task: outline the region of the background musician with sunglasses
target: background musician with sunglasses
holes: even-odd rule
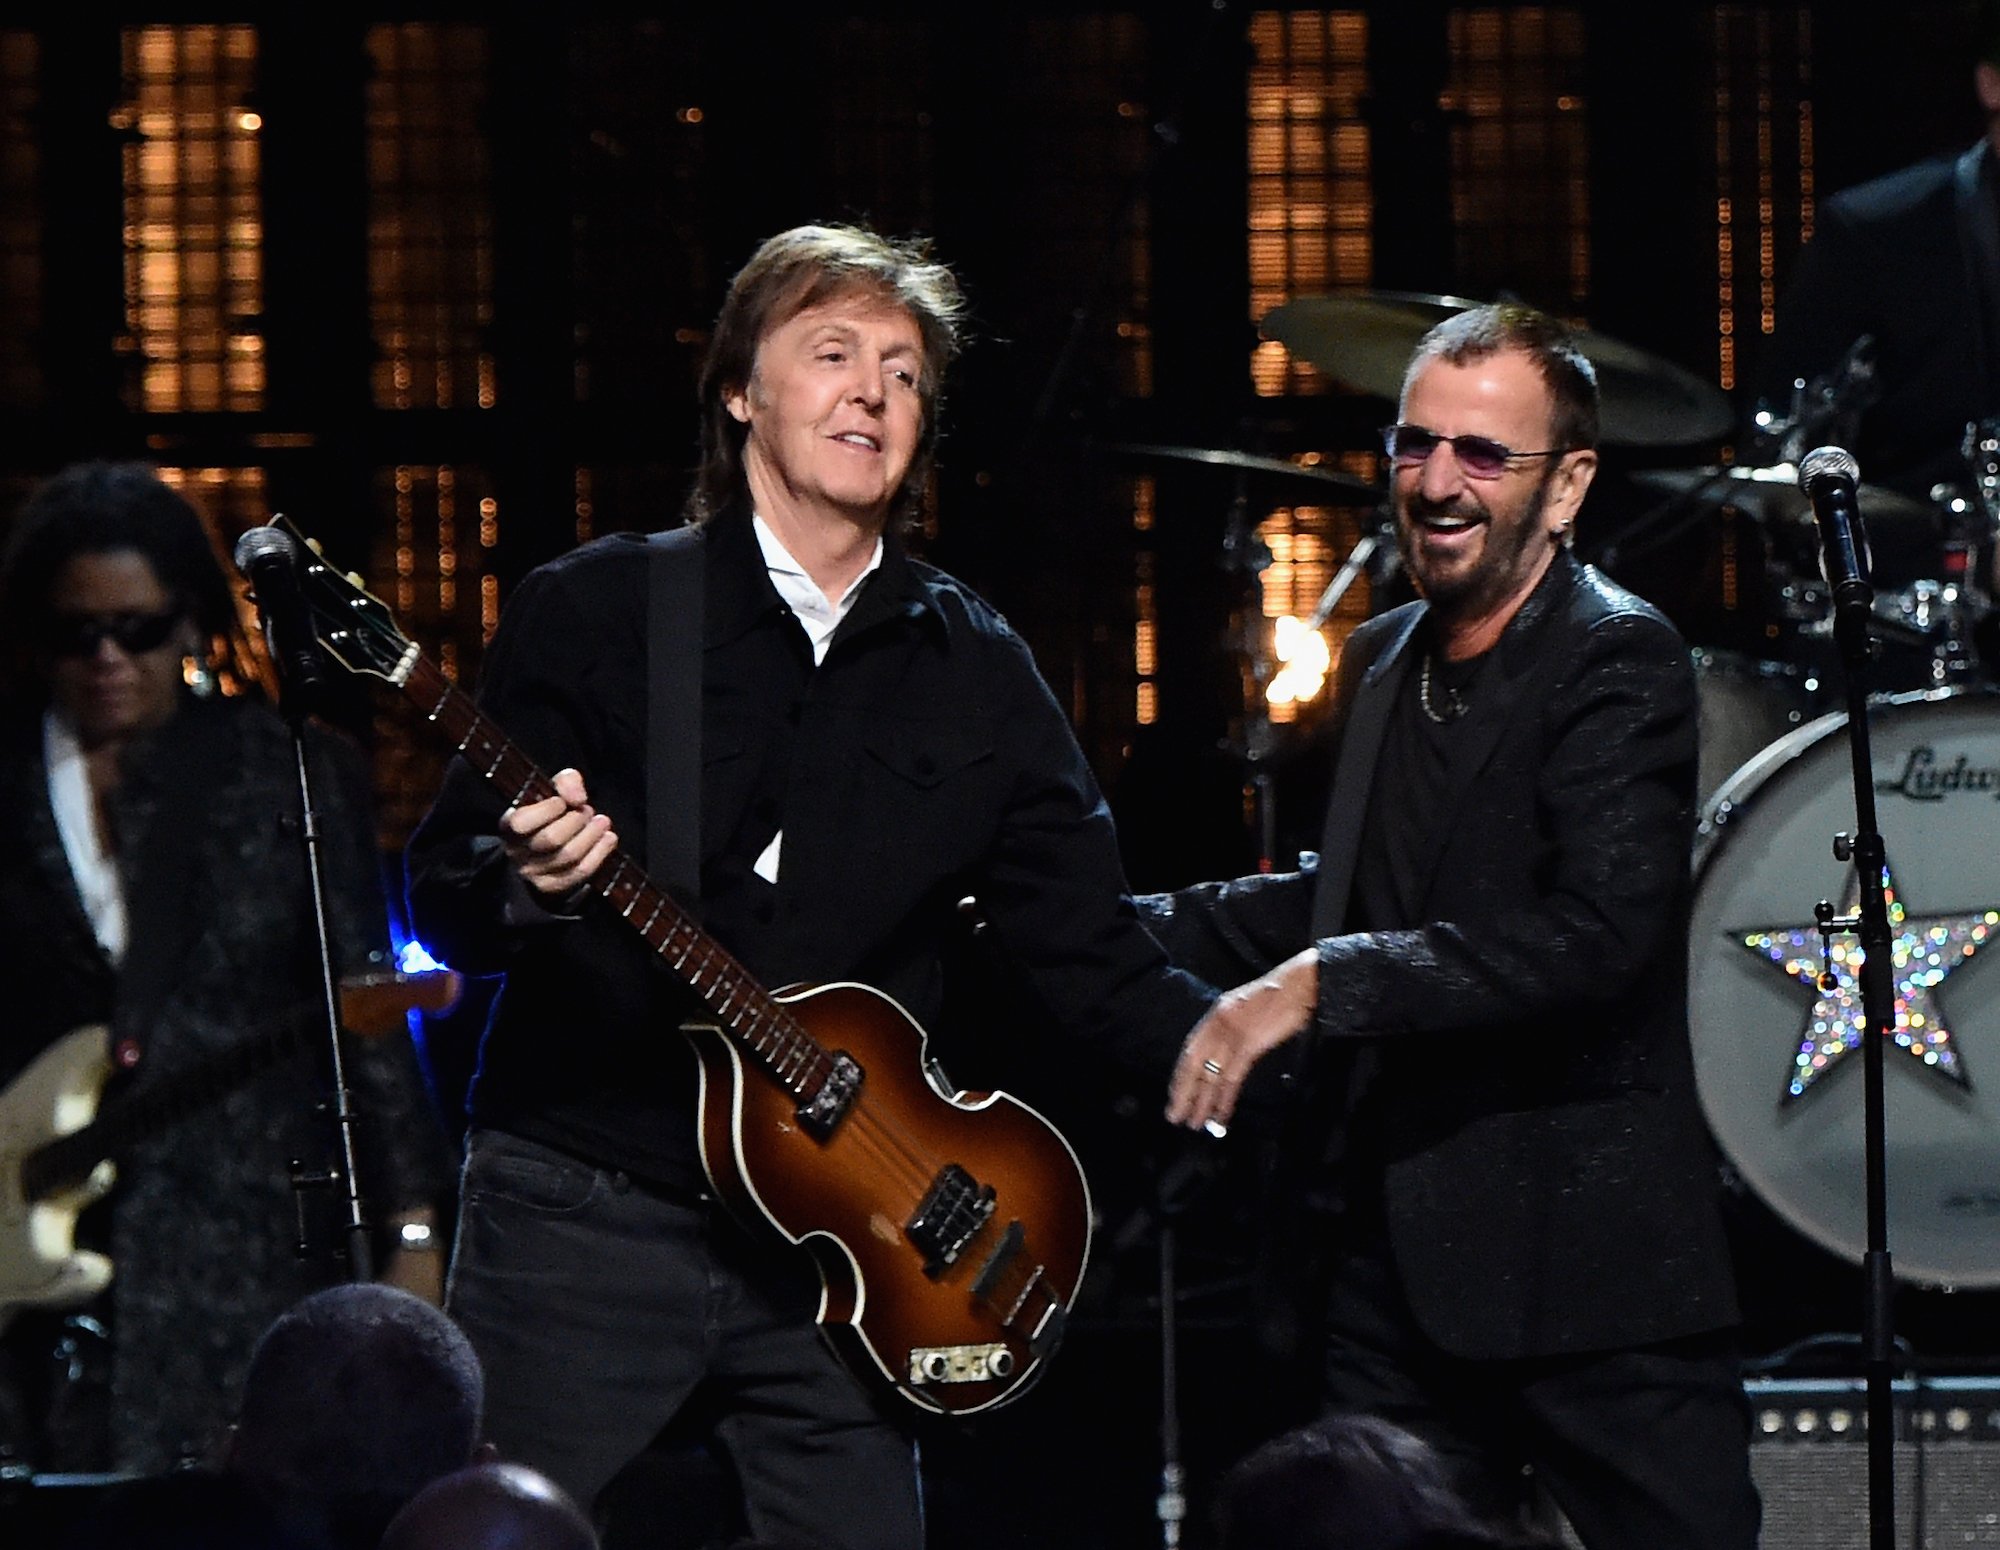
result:
[[[0,1006],[0,1084],[72,1028],[103,1023],[137,1063],[105,1093],[105,1115],[161,1081],[319,1004],[317,959],[297,825],[298,793],[291,738],[282,721],[254,697],[213,692],[236,621],[231,593],[197,513],[143,465],[95,463],[71,467],[37,489],[13,520],[0,577],[0,620],[7,634],[10,699],[0,723],[0,925],[11,970]],[[343,1275],[326,1253],[301,1260],[288,1170],[293,1157],[319,1169],[331,1155],[315,1050],[247,1079],[121,1157],[115,1191],[83,1217],[80,1237],[114,1262],[112,1288],[84,1309],[27,1309],[0,1336],[0,1445],[37,1469],[154,1472],[207,1445],[229,1419],[257,1335],[300,1296]],[[448,1183],[441,1137],[408,1039],[351,1043],[350,1081],[364,1121],[364,1179],[377,1220],[421,1227]],[[353,974],[387,941],[364,768],[351,746],[318,732],[311,739],[338,968]],[[442,1256],[406,1252],[383,1261],[386,1276],[438,1299]]]
[[[1388,442],[1400,553],[1421,598],[1357,629],[1340,660],[1331,804],[1316,871],[1242,879],[1145,901],[1175,958],[1215,982],[1242,982],[1189,1035],[1173,1079],[1168,1118],[1191,1127],[1229,1119],[1246,1076],[1262,1058],[1292,1075],[1296,1180],[1279,1216],[1286,1257],[1323,1253],[1324,1403],[1404,1424],[1443,1449],[1476,1501],[1518,1512],[1523,1466],[1531,1464],[1591,1550],[1749,1550],[1760,1519],[1731,1329],[1737,1317],[1710,1146],[1696,1108],[1685,1008],[1688,865],[1696,755],[1694,686],[1685,646],[1660,613],[1571,557],[1568,541],[1597,466],[1595,375],[1560,323],[1525,308],[1499,305],[1448,317],[1418,345]]]

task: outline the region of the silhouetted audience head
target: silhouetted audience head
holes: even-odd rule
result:
[[[1224,1478],[1217,1502],[1221,1550],[1447,1550],[1451,1547],[1498,1547],[1517,1543],[1482,1525],[1460,1501],[1437,1454],[1419,1438],[1385,1421],[1365,1416],[1339,1416],[1287,1433],[1244,1457]]]
[[[468,1464],[480,1442],[484,1378],[467,1338],[444,1313],[406,1292],[383,1285],[343,1285],[311,1295],[273,1322],[254,1351],[227,1466],[287,1512],[325,1524],[335,1545],[373,1548],[395,1513],[427,1484]]]
[[[541,1473],[516,1463],[482,1463],[450,1473],[426,1486],[394,1517],[381,1541],[380,1550],[598,1550],[598,1540],[585,1514],[561,1488]]]

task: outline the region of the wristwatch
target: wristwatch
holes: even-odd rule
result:
[[[431,1224],[420,1221],[406,1221],[397,1227],[397,1246],[403,1250],[413,1252],[435,1252],[442,1246]]]

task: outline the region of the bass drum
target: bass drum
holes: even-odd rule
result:
[[[1804,726],[1754,757],[1726,782],[1704,813],[1698,844],[1690,942],[1690,1025],[1700,1100],[1721,1148],[1755,1194],[1803,1236],[1857,1264],[1866,1248],[1862,1054],[1855,1047],[1817,1069],[1795,1097],[1789,1092],[1819,993],[1749,938],[1794,936],[1787,957],[1806,975],[1821,966],[1813,905],[1826,898],[1845,911],[1854,899],[1854,868],[1832,857],[1832,836],[1855,826],[1847,717],[1835,713]],[[1946,972],[1929,993],[1964,1082],[1892,1042],[1885,1051],[1887,1240],[1898,1279],[1941,1288],[2000,1288],[2000,972],[1977,947],[1989,927],[2000,946],[2000,695],[1932,693],[1887,697],[1870,705],[1877,808],[1896,900],[1907,913],[1901,932],[1924,933],[1923,950],[1940,947]],[[1912,970],[1898,966],[1899,992]]]

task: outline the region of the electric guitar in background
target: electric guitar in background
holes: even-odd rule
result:
[[[1043,1116],[1007,1094],[955,1092],[926,1053],[927,1035],[894,1000],[862,984],[821,984],[769,992],[628,857],[614,852],[587,884],[706,1006],[711,1020],[684,1025],[700,1064],[699,1146],[711,1183],[742,1218],[764,1221],[812,1254],[823,1278],[819,1325],[848,1366],[924,1410],[959,1414],[995,1408],[1017,1396],[1040,1373],[1056,1347],[1086,1267],[1092,1227],[1088,1186],[1073,1150]],[[320,646],[350,671],[386,680],[418,707],[458,753],[513,805],[553,796],[552,782],[401,632],[384,604],[322,561],[316,547],[281,516],[272,523],[300,541],[301,579]]]
[[[134,1091],[99,1115],[103,1089],[117,1071],[109,1029],[100,1024],[77,1028],[48,1046],[0,1093],[0,1330],[22,1306],[67,1307],[87,1301],[110,1284],[114,1267],[106,1256],[74,1246],[78,1215],[113,1187],[116,1159],[132,1147],[229,1094],[255,1076],[324,1040],[323,1017],[308,1011],[251,1032],[238,1044]],[[373,1038],[401,1030],[408,1010],[442,1011],[457,998],[461,977],[445,970],[419,974],[371,973],[345,977],[338,988],[342,1027]]]

